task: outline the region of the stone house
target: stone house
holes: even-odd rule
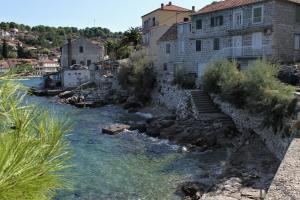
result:
[[[69,39],[67,43],[62,47],[61,52],[61,80],[63,88],[75,87],[79,86],[83,84],[91,81],[91,72],[89,68],[92,64],[104,60],[104,46],[94,43],[84,38],[80,38],[72,41]]]
[[[300,61],[300,1],[298,0],[233,0],[224,0],[226,1],[215,2],[202,8],[191,16],[191,22],[181,23],[177,23],[177,38],[171,42],[166,40],[164,45],[161,39],[159,43],[160,48],[166,45],[175,45],[174,53],[172,62],[168,62],[165,58],[165,62],[176,68],[183,67],[187,73],[192,73],[200,77],[203,73],[207,65],[217,59],[235,59],[240,64],[242,68],[247,66],[252,61],[258,58],[265,58],[272,61],[287,62]],[[160,56],[166,56],[160,50]]]
[[[91,73],[90,71],[87,67],[80,65],[75,64],[68,68],[62,70],[61,73],[61,79],[62,87],[65,88],[72,88],[77,87],[83,84],[87,83],[91,81]]]
[[[104,46],[102,45],[96,44],[89,40],[84,38],[80,38],[72,41],[69,39],[67,43],[62,47],[61,52],[61,67],[63,68],[67,68],[71,66],[76,64],[84,66],[89,66],[93,63],[99,62],[100,61],[104,59]]]
[[[149,58],[155,62],[157,61],[158,54],[157,56],[158,51],[157,42],[166,31],[175,23],[186,21],[190,20],[190,15],[195,12],[195,7],[192,8],[192,10],[180,7],[172,4],[170,1],[167,5],[161,4],[161,7],[142,16],[143,29],[143,43],[146,48]]]

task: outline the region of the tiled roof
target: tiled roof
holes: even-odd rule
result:
[[[171,26],[162,36],[158,41],[158,42],[169,41],[176,40],[177,38],[177,24],[175,24]]]
[[[265,1],[266,0],[223,0],[225,1],[214,2],[206,6],[199,10],[196,14],[203,14],[212,12],[220,10],[223,10],[236,7],[243,6],[245,5],[257,3]]]
[[[162,10],[173,11],[179,11],[186,12],[191,11],[191,10],[181,7],[174,5],[164,5],[163,9],[159,8]]]
[[[204,7],[197,12],[196,15],[199,14],[203,14],[212,12],[220,10],[224,10],[226,9],[238,7],[246,5],[253,4],[266,1],[267,0],[225,0],[221,1],[216,1]],[[300,0],[285,0],[287,1],[300,4]]]
[[[164,6],[150,12],[142,16],[143,17],[148,15],[152,13],[160,10],[169,11],[184,12],[191,12],[193,11],[182,7],[171,4],[172,5],[166,4],[168,5],[164,5]]]

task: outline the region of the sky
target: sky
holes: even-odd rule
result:
[[[167,4],[170,1],[154,0],[14,0],[16,1],[8,0],[0,0],[0,21],[8,22],[12,21],[17,23],[21,23],[32,26],[39,25],[56,26],[54,27],[63,26],[71,26],[81,28],[97,26],[108,28],[112,31],[116,32],[120,31],[124,31],[131,27],[141,26],[141,16],[151,11],[160,7],[161,3]],[[172,3],[176,5],[191,9],[195,5],[197,10],[214,1],[212,0],[173,0]]]

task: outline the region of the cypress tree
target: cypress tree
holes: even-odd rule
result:
[[[3,39],[2,50],[2,57],[5,59],[9,58],[8,57],[8,53],[7,44],[5,39]]]

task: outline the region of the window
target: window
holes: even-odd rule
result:
[[[296,6],[296,22],[300,23],[300,6]]]
[[[220,50],[220,39],[219,38],[215,38],[213,42],[213,50]]]
[[[178,25],[179,33],[179,34],[183,34],[184,33],[184,29],[183,25]]]
[[[152,20],[152,26],[156,26],[156,19],[155,16]]]
[[[87,60],[87,66],[90,66],[91,64],[91,60]]]
[[[262,49],[262,33],[260,32],[256,32],[258,33],[253,33],[252,36],[252,45],[253,49]]]
[[[84,61],[80,61],[80,65],[84,66],[83,65],[86,63]]]
[[[202,20],[200,19],[196,21],[196,28],[197,30],[202,29]]]
[[[233,18],[234,27],[238,27],[242,25],[243,23],[243,12],[241,11],[236,11],[235,13],[234,11]]]
[[[83,46],[80,46],[79,48],[79,52],[82,53],[84,52]]]
[[[165,63],[163,65],[163,70],[166,71],[168,70],[168,65],[169,64]]]
[[[263,6],[255,6],[257,7],[253,7],[252,12],[252,16],[253,20],[252,18],[253,23],[262,23],[263,21]]]
[[[166,44],[166,53],[169,54],[170,54],[171,50],[171,46],[168,42],[168,44]]]
[[[71,65],[75,65],[76,64],[76,60],[72,60],[71,63]]]
[[[202,51],[202,41],[201,40],[197,40],[196,43],[196,51],[199,51],[197,52]]]
[[[185,42],[184,41],[180,41],[179,43],[180,47],[180,53],[184,53],[185,51]]]
[[[295,35],[294,44],[294,49],[296,50],[300,50],[300,34],[296,34],[298,35]]]
[[[216,17],[212,17],[211,20],[211,27],[222,26],[224,24],[224,20],[223,16],[220,16]]]

